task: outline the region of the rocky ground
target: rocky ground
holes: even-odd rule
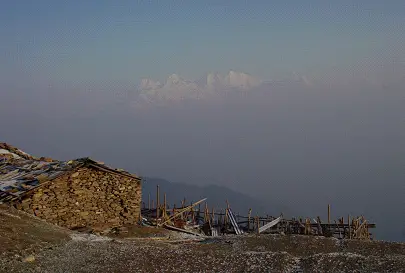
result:
[[[352,240],[340,241],[336,239],[306,236],[292,236],[270,235],[229,236],[218,238],[195,238],[189,235],[161,230],[135,228],[124,234],[119,234],[106,237],[68,231],[50,225],[33,217],[4,208],[0,209],[0,272],[7,272],[405,272],[405,244],[381,242],[363,242]]]

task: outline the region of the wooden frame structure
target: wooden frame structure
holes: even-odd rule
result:
[[[152,207],[150,207],[150,194],[148,197],[148,207],[144,206],[142,210],[142,215],[148,219],[150,225],[158,226],[162,226],[184,232],[198,234],[202,232],[206,235],[216,236],[220,234],[234,233],[238,234],[247,233],[255,233],[258,235],[264,233],[294,234],[333,237],[344,239],[372,240],[373,238],[369,230],[376,227],[376,225],[367,221],[364,216],[356,217],[347,216],[347,221],[342,217],[333,221],[331,219],[331,208],[328,203],[327,216],[327,221],[323,222],[319,216],[315,218],[299,218],[285,219],[282,214],[278,217],[267,216],[265,217],[252,217],[252,209],[249,209],[247,216],[234,215],[231,210],[230,204],[226,200],[226,209],[221,209],[209,208],[207,201],[201,210],[201,204],[207,199],[205,198],[186,206],[186,199],[182,200],[180,208],[173,207],[169,208],[166,202],[166,194],[164,194],[164,204],[154,208],[155,203],[152,199]],[[158,185],[156,197],[160,198],[159,187]],[[155,204],[160,204],[159,199]]]

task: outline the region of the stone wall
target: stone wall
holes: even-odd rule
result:
[[[135,179],[117,174],[106,172],[89,167],[83,167],[55,179],[37,190],[19,202],[15,204],[17,208],[21,209],[27,212],[33,213],[39,217],[51,223],[70,228],[91,227],[98,230],[130,224],[134,224],[139,220],[141,199],[141,183]]]

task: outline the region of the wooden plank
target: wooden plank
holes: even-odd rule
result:
[[[220,234],[219,229],[218,227],[217,227],[211,227],[211,236],[215,237],[219,236],[219,232]]]
[[[200,234],[196,233],[183,229],[179,228],[169,225],[163,224],[164,227],[172,230],[181,232],[194,235],[197,236],[203,236]]]
[[[208,198],[205,198],[193,204],[191,205],[193,206],[189,206],[179,210],[178,212],[170,217],[165,221],[160,225],[163,225],[167,223],[167,222],[176,217],[183,214],[185,212],[189,210],[193,207],[199,204],[207,199]]]
[[[242,231],[241,231],[230,208],[229,206],[227,210],[228,212],[228,216],[233,227],[237,235],[240,235],[244,232]]]
[[[142,179],[141,178],[134,175],[132,175],[128,173],[124,173],[117,170],[111,169],[109,167],[98,165],[92,163],[88,163],[83,165],[87,165],[103,171],[106,172],[123,176],[137,180],[139,183]]]
[[[261,227],[260,227],[258,232],[260,233],[278,224],[282,219],[281,215],[280,217],[277,218],[269,223],[268,223],[265,225]]]

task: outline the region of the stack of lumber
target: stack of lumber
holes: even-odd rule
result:
[[[16,204],[17,208],[32,213],[41,218],[47,221],[64,227],[71,228],[91,227],[102,230],[108,228],[116,227],[129,224],[134,224],[139,220],[141,197],[141,184],[133,178],[107,172],[89,167],[82,167],[57,178],[52,181],[48,182],[31,194]]]

